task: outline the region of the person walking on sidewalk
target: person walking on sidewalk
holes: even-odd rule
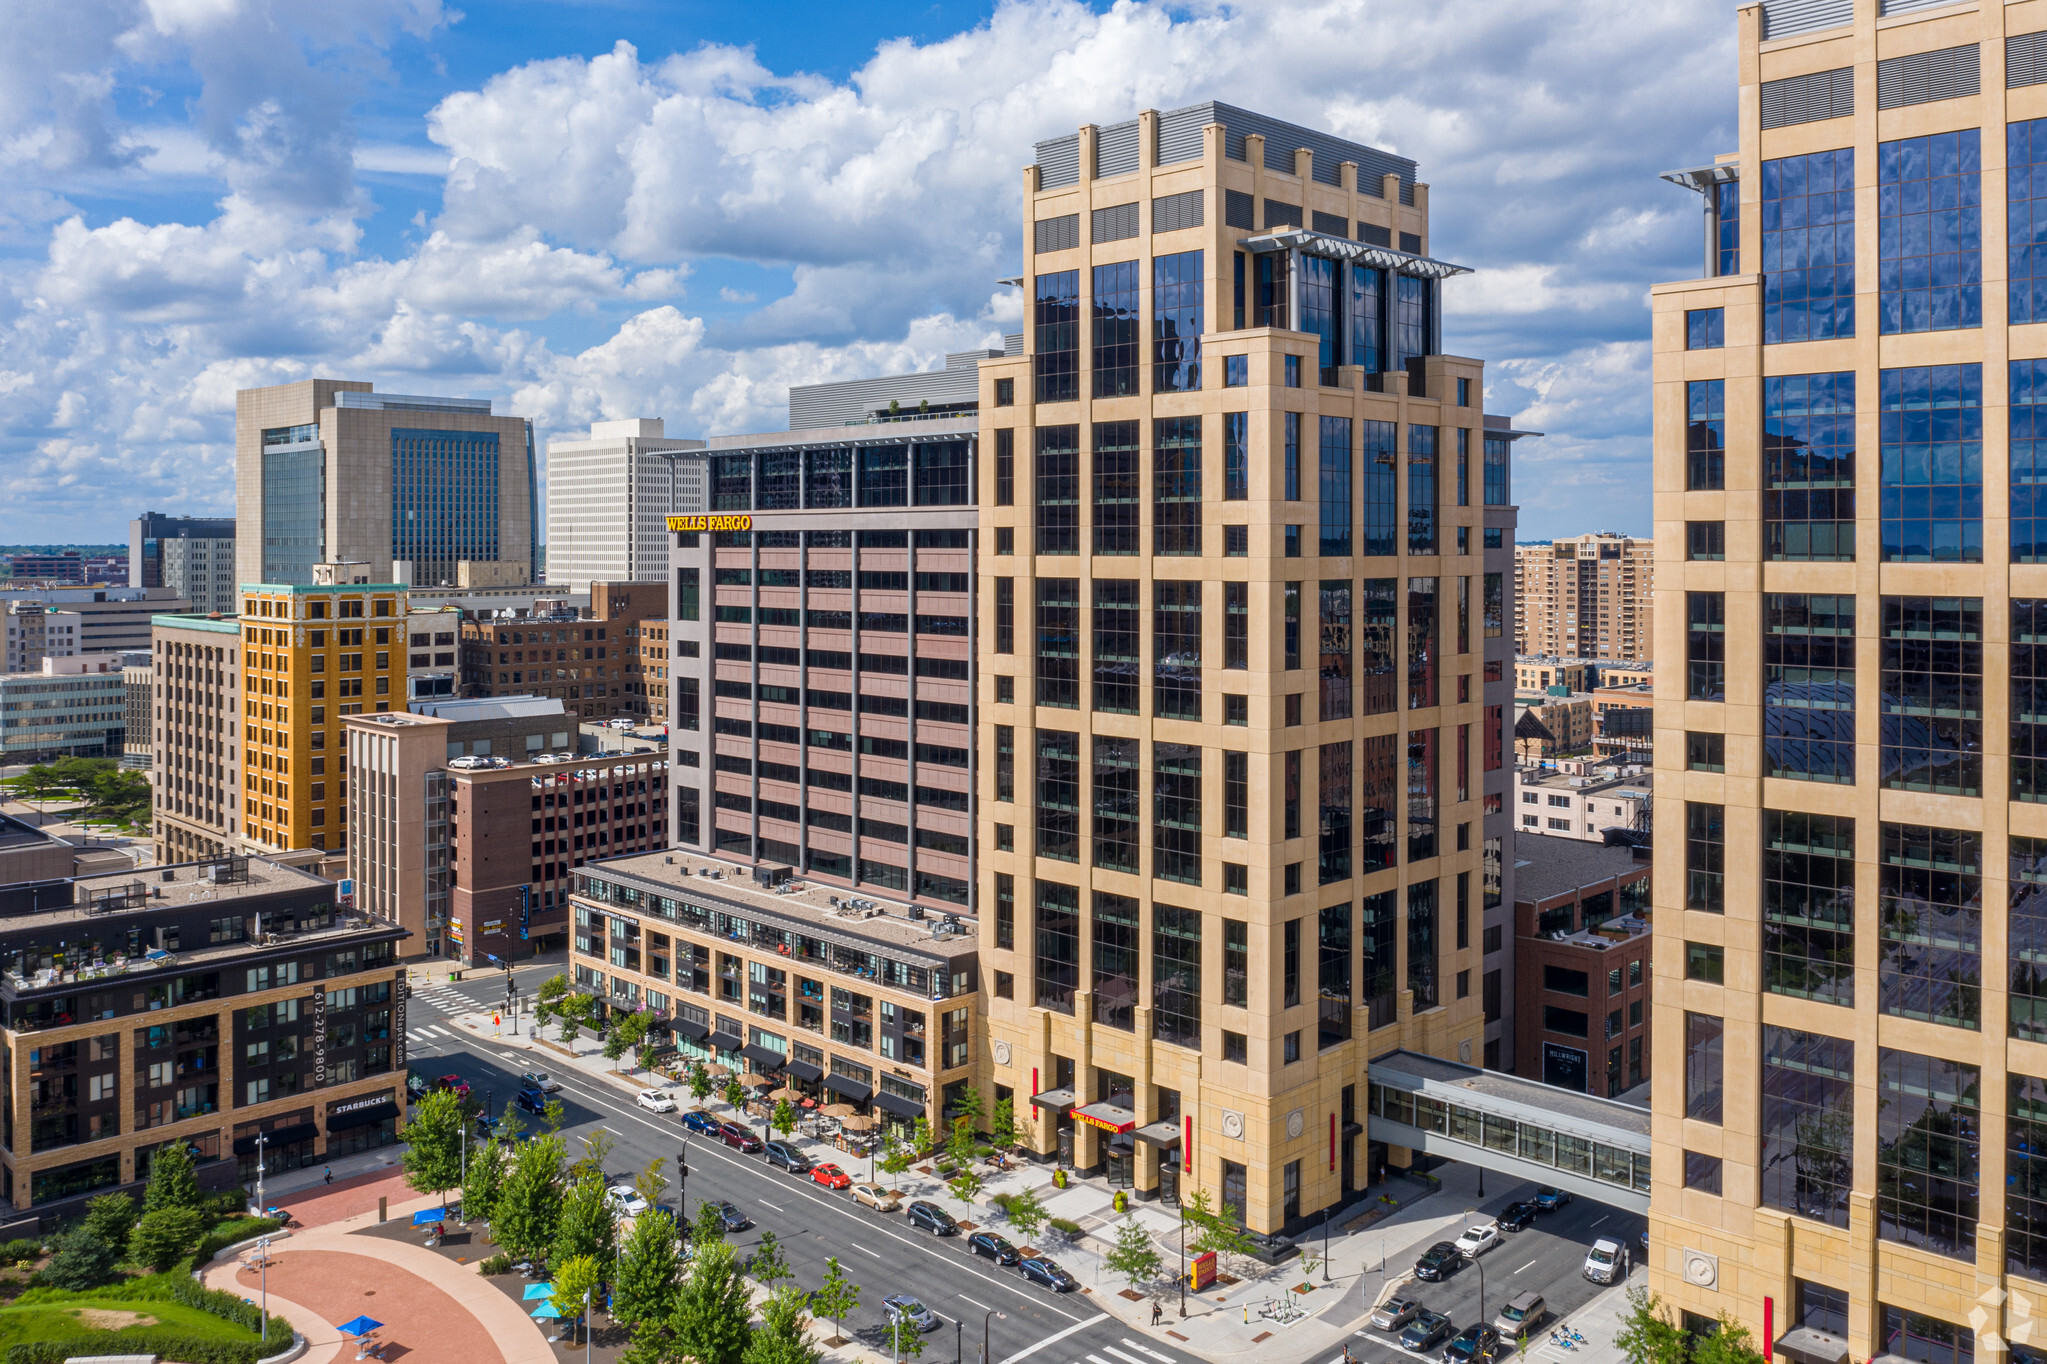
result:
[[[1155,1328],[1159,1326],[1163,1315],[1162,1305],[1155,1300],[1153,1304],[1151,1321],[1151,1325]]]
[[[324,1172],[324,1184],[331,1185],[333,1181],[333,1176],[331,1166],[327,1166]]]

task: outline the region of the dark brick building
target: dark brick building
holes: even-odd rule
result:
[[[586,719],[646,716],[645,698],[631,690],[641,679],[638,626],[645,619],[665,620],[669,609],[666,583],[614,584],[592,583],[590,608],[584,613],[564,603],[537,602],[527,615],[486,617],[464,621],[462,628],[462,688],[468,696],[530,695],[561,699],[569,714]]]
[[[1516,840],[1515,1053],[1517,1074],[1576,1090],[1612,1098],[1648,1080],[1651,959],[1649,851],[1524,833]]]

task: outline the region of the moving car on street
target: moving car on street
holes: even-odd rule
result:
[[[711,1114],[702,1110],[691,1110],[682,1116],[682,1125],[688,1130],[712,1136],[719,1136],[722,1124]]]
[[[1468,1258],[1473,1259],[1498,1246],[1503,1238],[1497,1224],[1488,1224],[1466,1228],[1455,1242],[1456,1248]]]
[[[1049,1258],[1039,1256],[1023,1259],[1019,1266],[1021,1274],[1029,1281],[1043,1285],[1059,1293],[1073,1292],[1078,1286],[1078,1281],[1069,1273]]]
[[[1411,1297],[1397,1296],[1388,1299],[1371,1314],[1370,1325],[1376,1329],[1389,1332],[1397,1331],[1411,1322],[1421,1310],[1419,1301]]]
[[[622,1213],[629,1216],[637,1216],[647,1211],[650,1205],[642,1195],[629,1184],[619,1184],[610,1187],[607,1192],[610,1200],[615,1208]]]
[[[890,1294],[884,1300],[883,1305],[891,1323],[899,1321],[923,1333],[936,1330],[940,1324],[939,1317],[914,1296],[902,1294]]]
[[[1560,1209],[1572,1201],[1573,1195],[1567,1191],[1549,1186],[1539,1186],[1534,1201],[1540,1212],[1552,1212]]]
[[[1531,1224],[1539,1210],[1533,1202],[1521,1201],[1510,1205],[1500,1213],[1496,1219],[1496,1223],[1504,1232],[1519,1232]]]
[[[728,1234],[751,1228],[754,1224],[736,1205],[728,1201],[709,1201],[711,1206],[715,1208]]]
[[[544,1093],[554,1093],[560,1091],[562,1087],[559,1081],[552,1079],[544,1070],[522,1074],[521,1080],[527,1087],[537,1089]]]
[[[1449,1317],[1441,1313],[1432,1311],[1421,1311],[1400,1335],[1400,1345],[1402,1349],[1418,1353],[1429,1351],[1444,1341],[1452,1333],[1453,1325]]]

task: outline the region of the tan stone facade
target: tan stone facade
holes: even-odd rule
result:
[[[235,617],[159,615],[153,624],[151,696],[154,784],[152,843],[156,862],[163,864],[221,856],[241,850],[241,662],[240,628]]]
[[[1476,1063],[1485,1038],[1478,977],[1483,841],[1506,834],[1499,732],[1511,697],[1511,622],[1480,604],[1512,575],[1502,439],[1499,505],[1482,504],[1482,365],[1426,343],[1415,356],[1330,354],[1309,319],[1315,253],[1351,272],[1427,270],[1428,188],[1391,172],[1361,180],[1356,162],[1384,155],[1279,124],[1245,134],[1239,112],[1215,105],[1219,123],[1172,131],[1188,110],[1078,134],[1076,175],[1055,143],[1024,174],[1024,353],[980,364],[977,904],[994,1092],[1014,1094],[1029,1146],[1152,1192],[1205,1190],[1261,1232],[1300,1224],[1364,1186],[1366,1058],[1399,1046]],[[1165,382],[1167,282],[1192,276],[1200,285],[1200,383]],[[1065,1109],[1106,1099],[1128,1105],[1140,1142],[1129,1156]],[[1102,317],[1129,316],[1138,359],[1128,381],[1099,376],[1119,337]],[[1434,538],[1409,534],[1411,509],[1426,523],[1421,427],[1436,432]],[[1198,669],[1199,705],[1166,698],[1190,664]],[[1367,423],[1390,423],[1403,453],[1372,445]],[[1068,324],[1055,303],[1068,270],[1078,282]],[[1183,1139],[1174,1150],[1142,1135],[1161,1119]],[[1371,242],[1400,241],[1408,257],[1359,251]],[[1389,798],[1433,779],[1434,798]],[[1159,633],[1183,610],[1177,641]]]
[[[1641,660],[1650,654],[1654,620],[1653,594],[1654,552],[1653,542],[1608,532],[1515,547],[1515,565],[1520,633],[1517,649],[1522,653],[1598,661]]]

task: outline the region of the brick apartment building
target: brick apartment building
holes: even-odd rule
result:
[[[1515,987],[1511,1006],[1515,1021],[1514,1072],[1566,1088],[1613,1098],[1643,1083],[1650,1074],[1649,1019],[1652,937],[1648,918],[1651,868],[1646,851],[1523,832],[1517,839]]]
[[[641,671],[636,629],[645,618],[665,619],[669,611],[667,584],[659,582],[628,584],[593,583],[587,614],[562,601],[539,600],[527,615],[483,617],[462,624],[462,689],[471,696],[534,695],[561,699],[571,715],[592,720],[645,713],[644,700],[628,690]]]

